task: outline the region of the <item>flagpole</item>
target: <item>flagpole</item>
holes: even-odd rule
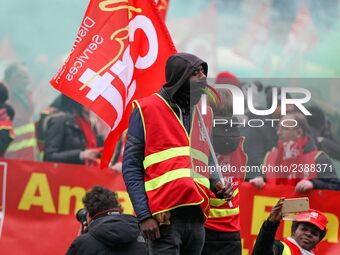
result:
[[[198,115],[199,121],[199,122],[203,130],[203,134],[206,139],[207,142],[211,153],[215,168],[215,169],[217,172],[219,181],[222,183],[223,187],[225,187],[225,181],[221,172],[219,171],[218,170],[218,162],[210,137],[207,129],[202,116],[199,110],[197,105],[195,105],[195,109]],[[229,206],[230,207],[232,208],[233,206],[232,201],[227,201]]]

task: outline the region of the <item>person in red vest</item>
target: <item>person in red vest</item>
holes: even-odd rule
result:
[[[237,122],[236,117],[232,118],[232,96],[229,90],[221,88],[217,89],[222,102],[221,104],[214,104],[210,99],[208,104],[212,107],[214,115],[214,119],[220,119],[228,122],[225,124],[216,124],[213,128],[213,143],[219,166],[226,181],[232,182],[233,197],[230,204],[224,199],[218,198],[211,192],[209,197],[210,205],[209,217],[205,224],[206,237],[202,255],[217,254],[226,254],[241,255],[242,249],[240,233],[239,186],[244,181],[244,173],[240,172],[241,166],[246,166],[247,156],[243,149],[244,137],[240,135],[239,126],[230,124],[232,119]],[[223,71],[223,76],[219,75],[216,80],[216,84],[233,84],[238,87],[239,82],[235,75]]]
[[[13,123],[12,123],[15,113],[15,112],[11,105],[10,105],[6,102],[8,99],[8,92],[7,88],[4,84],[0,82],[0,157],[3,157],[8,147],[13,140],[15,135],[14,136]]]
[[[201,254],[204,242],[204,221],[209,209],[208,198],[204,190],[211,187],[205,178],[193,178],[192,167],[192,149],[203,161],[207,161],[207,153],[190,147],[192,133],[197,133],[198,124],[195,120],[197,115],[191,114],[207,85],[206,77],[208,69],[208,64],[192,54],[184,53],[178,53],[169,57],[166,64],[166,83],[158,93],[134,102],[136,106],[130,118],[123,160],[122,173],[132,203],[142,231],[149,240],[149,246],[150,254]],[[221,195],[227,196],[231,191],[231,186],[226,189],[217,185],[221,188],[217,192]],[[205,137],[200,137],[201,144],[205,142]],[[213,182],[216,186],[219,182],[214,178]]]
[[[284,201],[283,197],[273,208],[267,220],[263,223],[255,244],[252,255],[305,255],[312,255],[314,254],[312,250],[316,248],[317,244],[324,238],[327,232],[327,225],[328,221],[324,214],[317,210],[311,209],[307,212],[303,212],[298,214],[296,219],[293,223],[291,229],[292,237],[285,238],[281,241],[275,240],[275,236],[281,220],[282,218],[282,206]]]
[[[278,145],[270,152],[266,155],[262,169],[265,174],[266,179],[266,183],[271,184],[294,185],[296,192],[306,192],[315,189],[340,190],[340,182],[336,174],[336,169],[328,155],[317,149],[312,139],[308,135],[308,124],[304,115],[298,112],[292,112],[281,118],[277,131],[278,139]],[[276,167],[276,170],[272,170]]]
[[[29,72],[26,65],[20,63],[12,63],[4,70],[4,81],[9,91],[9,102],[15,110],[15,116],[13,123],[15,137],[14,139],[8,148],[5,155],[8,158],[12,158],[28,160],[36,160],[37,156],[37,142],[35,138],[35,129],[33,121],[34,106],[32,100],[31,82]]]

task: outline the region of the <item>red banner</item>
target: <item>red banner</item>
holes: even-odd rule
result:
[[[75,239],[79,229],[79,224],[75,217],[75,212],[83,206],[81,200],[87,190],[95,185],[102,185],[118,192],[118,196],[126,213],[132,213],[133,211],[121,174],[109,169],[100,170],[96,168],[65,164],[19,161],[0,159],[0,254],[64,254],[73,240]],[[300,196],[295,193],[293,188],[288,188],[284,186],[273,186],[267,185],[261,192],[248,183],[243,183],[240,188],[241,231],[243,247],[243,255],[250,255],[254,243],[262,223],[268,216],[272,206],[283,196],[288,198]],[[336,191],[328,191],[316,190],[306,194],[309,198],[311,207],[319,210],[325,213],[329,221],[327,235],[315,252],[319,255],[340,255],[339,231],[340,205],[335,202],[340,193]],[[277,238],[290,235],[290,221],[282,223],[277,234]]]
[[[78,233],[79,225],[74,215],[78,209],[83,207],[82,198],[88,189],[95,185],[102,185],[117,191],[121,203],[125,212],[131,214],[133,211],[121,174],[108,169],[99,170],[98,168],[64,164],[31,162],[25,161],[4,160],[0,159],[0,186],[1,190],[0,229],[0,254],[65,254],[67,249]]]

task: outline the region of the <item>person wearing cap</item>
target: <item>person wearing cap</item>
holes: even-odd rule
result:
[[[282,217],[282,207],[285,199],[281,198],[273,208],[267,220],[262,225],[253,250],[252,255],[283,255],[287,254],[294,255],[311,255],[315,254],[313,251],[317,245],[325,237],[327,230],[327,225],[328,221],[324,214],[317,210],[311,209],[307,212],[302,212],[297,214],[291,228],[291,236],[280,241],[274,239]]]
[[[233,85],[239,87],[241,82],[240,81],[237,76],[230,72],[226,71],[222,71],[217,75],[215,83],[218,84],[228,84]]]

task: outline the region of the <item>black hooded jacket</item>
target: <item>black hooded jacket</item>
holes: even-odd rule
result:
[[[146,255],[146,247],[144,239],[140,234],[138,223],[137,219],[132,215],[115,214],[99,218],[93,221],[88,228],[88,232],[78,237],[71,245],[66,254],[69,255],[113,255],[117,254],[124,255],[133,255],[137,254]]]
[[[185,53],[180,53],[172,56],[167,60],[166,69],[166,83],[163,87],[171,102],[175,102],[182,107],[184,107],[183,102],[176,101],[176,93],[181,92],[180,90],[184,88],[188,88],[190,84],[189,83],[190,78],[200,65],[203,67],[204,73],[207,76],[208,68],[207,63],[203,61],[195,56],[191,54]]]
[[[127,189],[137,217],[140,222],[152,217],[148,204],[148,201],[144,185],[144,169],[143,165],[145,144],[144,131],[143,125],[139,110],[135,108],[130,118],[130,120],[123,159],[123,164],[122,168],[123,176]],[[166,65],[166,83],[161,90],[159,94],[167,101],[179,118],[182,114],[183,124],[189,134],[190,130],[190,111],[188,111],[188,103],[181,100],[183,97],[179,96],[188,85],[189,87],[189,79],[201,64],[206,75],[208,68],[205,62],[193,55],[185,53],[178,53],[169,58]],[[162,116],[154,116],[158,118]]]
[[[326,153],[322,152],[316,159],[315,162],[315,166],[318,167],[322,166],[323,167],[321,172],[317,172],[317,178],[310,180],[313,184],[314,189],[340,190],[340,181],[338,177],[336,172],[335,167],[332,161]],[[304,147],[304,153],[308,153],[314,150],[318,150],[312,138],[308,136],[308,141],[306,145]]]

